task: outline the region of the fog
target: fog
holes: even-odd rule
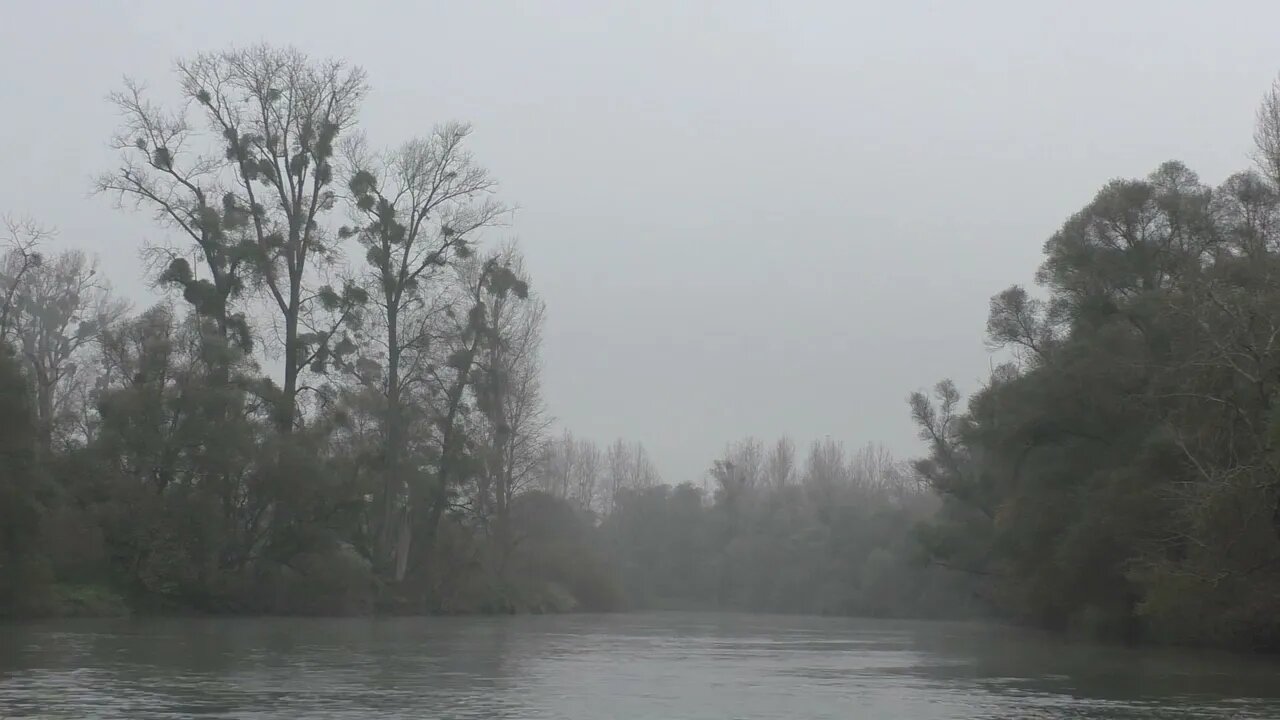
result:
[[[0,619],[168,614],[421,616],[675,610],[1014,623],[1084,639],[1280,651],[1280,78],[1274,39],[1280,5],[1176,3],[661,3],[226,3],[211,7],[139,2],[110,4],[7,3],[0,15],[0,499]],[[893,627],[903,648],[935,633]]]
[[[1277,68],[1273,30],[1280,8],[1269,2],[1235,3],[1230,9],[1193,2],[769,3],[439,3],[229,2],[207,5],[138,2],[61,4],[17,1],[0,7],[2,210],[58,226],[62,241],[97,252],[115,288],[142,306],[152,301],[136,257],[141,244],[165,236],[144,213],[117,212],[108,197],[90,197],[91,179],[115,162],[105,144],[118,120],[104,96],[127,74],[171,94],[173,61],[198,51],[263,41],[346,58],[367,68],[373,86],[360,120],[374,145],[391,145],[449,119],[473,122],[472,151],[501,184],[500,198],[520,207],[509,226],[492,235],[520,238],[535,285],[548,305],[543,353],[545,395],[558,424],[605,443],[619,436],[643,442],[668,481],[702,480],[711,456],[728,441],[746,435],[881,441],[902,457],[920,451],[904,401],[907,394],[945,375],[972,389],[993,362],[980,336],[990,294],[1035,270],[1044,239],[1108,177],[1139,175],[1175,156],[1215,182],[1246,163],[1253,109]]]

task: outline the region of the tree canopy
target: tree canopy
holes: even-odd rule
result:
[[[931,452],[915,466],[945,502],[924,533],[935,560],[985,576],[994,603],[1014,617],[1052,627],[1106,635],[1280,649],[1280,483],[1274,403],[1280,369],[1280,247],[1276,133],[1278,86],[1268,94],[1258,118],[1258,165],[1212,188],[1180,162],[1166,162],[1143,179],[1111,181],[1044,244],[1044,262],[1036,274],[1040,295],[1015,285],[992,298],[987,333],[992,347],[1010,349],[1012,358],[961,406],[959,393],[949,381],[911,397],[911,412]]]

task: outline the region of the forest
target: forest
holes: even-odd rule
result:
[[[1280,651],[1280,418],[1270,404],[1280,381],[1280,84],[1266,94],[1257,118],[1255,166],[1210,187],[1179,162],[1166,162],[1142,180],[1111,180],[1047,241],[1033,290],[1016,284],[992,297],[985,338],[1001,363],[967,400],[950,380],[908,397],[925,456],[901,463],[880,446],[746,438],[709,451],[703,483],[665,484],[643,445],[621,438],[605,445],[558,425],[540,390],[541,334],[547,312],[517,244],[500,238],[515,214],[469,146],[467,124],[440,124],[418,138],[372,141],[358,124],[369,81],[360,67],[287,49],[261,46],[201,54],[175,63],[166,104],[130,80],[109,96],[121,118],[109,140],[119,162],[99,171],[93,189],[127,212],[150,216],[167,240],[143,248],[139,272],[165,299],[143,310],[119,300],[82,249],[54,250],[57,218],[6,218],[0,254],[0,618],[146,613],[339,614],[505,613],[684,608],[928,618],[997,617],[1091,637]]]

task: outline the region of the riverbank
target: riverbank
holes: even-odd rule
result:
[[[253,608],[219,607],[200,607],[173,603],[139,602],[131,603],[126,596],[105,585],[83,584],[60,584],[51,586],[22,613],[12,614],[2,619],[18,622],[65,619],[83,619],[203,617],[416,617],[441,616],[536,615],[619,610],[623,608],[594,608],[585,606],[569,589],[559,583],[548,582],[524,587],[509,585],[467,598],[465,603],[454,602],[438,607],[424,608],[390,592],[385,592],[364,602],[344,605],[315,606],[316,612],[271,612]]]

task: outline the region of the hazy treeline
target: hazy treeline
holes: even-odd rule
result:
[[[908,465],[894,461],[884,448],[869,445],[850,455],[842,444],[830,439],[814,442],[801,457],[792,440],[784,437],[768,447],[752,437],[730,445],[713,464],[704,483],[661,484],[642,446],[617,441],[603,451],[594,443],[567,433],[548,444],[539,480],[541,491],[572,504],[582,514],[600,519],[595,535],[629,608],[709,608],[780,612],[946,617],[968,616],[980,611],[971,577],[930,564],[914,534],[916,524],[932,516],[938,501]]]
[[[359,68],[284,49],[257,47],[196,56],[175,65],[177,96],[163,104],[132,80],[111,96],[121,118],[111,141],[120,158],[97,179],[98,193],[155,220],[169,242],[145,248],[140,272],[170,299],[138,310],[114,298],[91,257],[79,250],[56,251],[51,225],[10,219],[0,243],[0,615],[168,611],[301,613],[524,611],[671,606],[907,614],[939,610],[939,588],[956,578],[923,566],[911,525],[931,512],[932,497],[881,452],[866,451],[848,459],[834,442],[818,443],[802,461],[785,440],[766,452],[754,441],[741,442],[715,463],[706,487],[664,485],[644,447],[620,439],[607,447],[555,432],[539,388],[543,312],[516,246],[479,242],[510,220],[493,179],[467,150],[468,127],[452,123],[381,150],[357,126],[367,80]]]
[[[1012,349],[1015,360],[999,368],[965,406],[950,381],[911,398],[911,410],[932,453],[915,466],[946,501],[923,537],[937,560],[985,576],[988,595],[1005,613],[1043,625],[1106,635],[1280,649],[1280,470],[1277,384],[1280,380],[1280,88],[1277,84],[1259,110],[1255,135],[1257,166],[1211,188],[1180,162],[1165,163],[1144,179],[1110,181],[1045,244],[1037,296],[1015,285],[992,298],[987,333],[992,345]]]
[[[715,608],[758,611],[864,615],[887,617],[963,617],[980,611],[970,578],[929,563],[914,535],[916,525],[932,515],[938,501],[905,465],[895,462],[884,449],[870,444],[849,456],[843,445],[830,439],[814,442],[800,459],[792,442],[785,437],[767,448],[752,438],[731,445],[711,469],[711,485],[706,491],[688,484],[626,489],[615,498],[614,509],[600,528],[627,597],[639,606]]]

